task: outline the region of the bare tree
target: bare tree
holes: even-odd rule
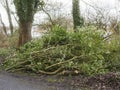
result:
[[[97,4],[93,4],[93,2],[91,6],[91,4],[84,1],[84,0],[80,0],[88,6],[86,9],[87,12],[84,13],[86,13],[85,16],[86,20],[86,24],[88,25],[92,24],[90,25],[95,25],[98,29],[102,29],[106,31],[109,29],[107,28],[111,26],[109,25],[111,25],[113,20],[111,19],[114,18],[111,13],[111,12],[113,9],[114,8],[110,9],[112,8],[108,8],[105,6],[98,6]],[[115,17],[116,19],[118,18],[116,17]]]
[[[45,0],[45,4],[44,7],[43,7],[39,10],[42,10],[37,14],[41,15],[45,14],[47,16],[43,19],[45,20],[41,23],[41,22],[38,24],[33,24],[36,25],[40,26],[40,28],[39,26],[40,30],[46,30],[47,29],[48,30],[52,28],[52,26],[57,25],[64,27],[67,29],[72,26],[71,24],[72,20],[70,15],[70,11],[69,13],[63,12],[63,11],[65,7],[63,3],[57,1],[51,2],[51,0]],[[38,21],[38,18],[37,19]]]
[[[10,1],[8,3],[8,0],[2,0],[1,3],[2,5],[5,9],[7,13],[8,17],[9,23],[11,34],[12,36],[13,34],[13,28],[14,30],[12,20],[11,11],[9,3]]]
[[[6,27],[2,19],[1,14],[0,15],[0,23],[1,21],[3,31],[6,36],[8,36]]]

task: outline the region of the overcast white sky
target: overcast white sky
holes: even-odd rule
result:
[[[96,4],[101,7],[110,8],[108,9],[119,8],[120,7],[120,3],[119,5],[118,0],[83,0],[84,1],[90,4],[91,5],[95,5]],[[63,5],[65,9],[63,10],[67,10],[65,11],[69,13],[71,10],[72,0],[50,0],[53,1],[51,2],[56,1],[64,3]],[[8,19],[5,11],[3,7],[0,5],[0,12],[2,16],[3,20],[6,25],[8,25]],[[81,10],[84,12],[86,8],[86,6],[82,1],[82,0],[81,0],[81,4],[80,3],[81,7]]]

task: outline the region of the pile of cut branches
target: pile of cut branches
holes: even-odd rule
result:
[[[16,55],[13,56],[8,58],[4,63],[4,66],[5,70],[12,72],[20,71],[24,71],[31,72],[39,74],[46,74],[51,75],[58,74],[62,75],[69,74],[75,75],[73,74],[82,74],[91,75],[104,73],[108,72],[107,64],[104,55],[110,56],[111,53],[108,53],[108,51],[105,47],[105,44],[101,35],[101,32],[92,27],[82,28],[78,33],[68,32],[64,29],[58,26],[56,26],[47,34],[42,37],[43,38],[33,40],[22,47],[21,47],[19,51],[16,51]],[[107,60],[109,59],[108,57]]]
[[[51,47],[46,49],[42,49],[39,51],[34,51],[29,53],[29,57],[27,58],[21,58],[18,56],[13,56],[15,57],[11,59],[17,59],[15,60],[11,60],[11,61],[9,60],[4,63],[6,65],[7,63],[12,64],[12,63],[15,64],[7,67],[6,68],[7,71],[11,71],[12,72],[25,70],[26,71],[31,71],[35,73],[47,74],[51,75],[56,74],[78,74],[79,72],[79,67],[76,66],[76,64],[80,64],[83,60],[86,57],[82,55],[75,55],[69,51],[71,50],[70,47],[72,48],[74,46],[66,45],[59,45],[61,46],[57,45],[59,46]],[[27,56],[25,53],[24,56]],[[19,57],[19,61],[18,59],[17,57]]]

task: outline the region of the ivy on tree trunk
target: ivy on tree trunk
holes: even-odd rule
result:
[[[84,25],[84,21],[82,17],[80,16],[80,12],[79,1],[81,0],[72,0],[72,6],[73,4],[72,8],[73,22],[75,33],[77,28],[78,27],[82,27]]]
[[[39,0],[14,0],[14,3],[16,8],[17,14],[19,18],[19,36],[18,47],[23,45],[28,42],[32,39],[31,32],[32,25],[34,17],[34,15],[36,12],[39,6],[43,4],[44,3]]]

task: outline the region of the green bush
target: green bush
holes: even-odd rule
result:
[[[108,67],[109,71],[120,71],[120,36],[118,35],[114,35],[116,36],[113,36],[111,40],[105,43],[107,53],[104,54],[106,65],[107,63],[107,69]]]
[[[9,48],[0,48],[0,57],[4,57],[9,56],[9,55],[11,51]]]
[[[59,26],[55,26],[49,33],[44,35],[41,39],[36,39],[26,44],[22,47],[20,48],[19,52],[16,52],[16,56],[12,57],[14,58],[9,58],[4,64],[6,70],[11,71],[19,71],[17,70],[24,71],[28,71],[37,73],[48,74],[66,74],[64,73],[73,74],[78,74],[93,75],[100,74],[112,71],[115,69],[117,70],[115,71],[119,71],[120,69],[118,69],[120,61],[119,50],[120,52],[120,45],[115,43],[119,43],[117,39],[117,41],[114,40],[112,42],[111,40],[109,44],[104,41],[103,35],[104,33],[92,26],[88,27],[84,27],[80,29],[79,30],[77,33],[72,32],[68,32],[63,28]],[[116,42],[112,43],[114,41]]]
[[[52,29],[47,35],[43,37],[44,47],[55,46],[59,44],[59,45],[63,45],[68,43],[68,35],[67,31],[63,28],[59,26],[56,25],[56,26],[52,28]]]

